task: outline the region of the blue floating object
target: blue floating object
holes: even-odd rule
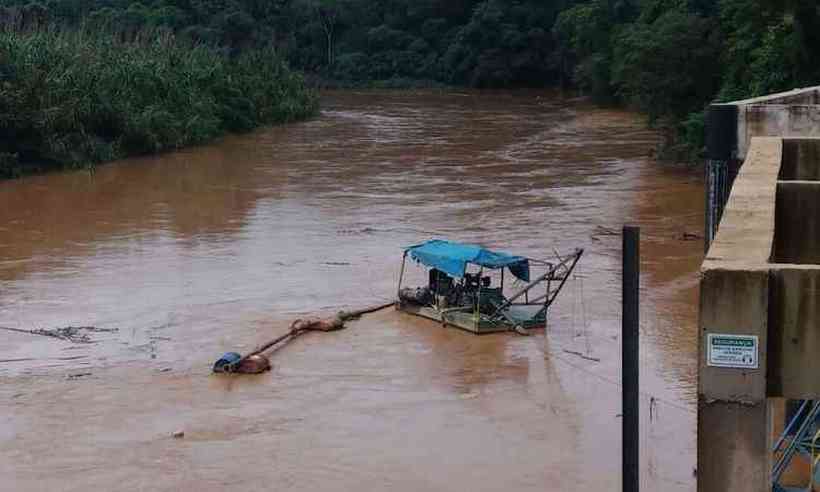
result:
[[[226,352],[220,359],[216,361],[213,367],[213,372],[218,373],[233,372],[237,364],[241,358],[241,354],[234,352]]]

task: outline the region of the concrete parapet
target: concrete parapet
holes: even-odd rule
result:
[[[769,398],[820,399],[820,307],[820,139],[753,137],[725,209],[719,228],[702,266],[699,334],[698,491],[705,492],[771,491],[771,416]],[[725,351],[728,363],[709,355],[710,347],[717,352]],[[715,345],[712,339],[719,339],[730,348]]]
[[[820,105],[768,104],[744,105],[738,107],[738,138],[737,159],[746,158],[751,139],[756,136],[807,136],[816,137],[820,136]]]
[[[705,343],[700,345],[701,356],[699,362],[699,394],[704,401],[715,400],[748,404],[764,402],[766,398],[766,372],[767,364],[766,351],[761,349],[767,345],[768,323],[769,277],[768,270],[719,269],[711,268],[703,272],[701,284],[701,310],[700,323],[702,340],[706,341],[709,335],[745,335],[758,337],[760,351],[758,355],[758,367],[753,369],[729,369],[709,365]]]
[[[816,86],[760,97],[711,105],[715,111],[721,111],[733,107],[736,115],[735,130],[737,136],[731,140],[734,147],[731,158],[740,161],[746,160],[752,137],[769,136],[791,137],[796,136],[820,136],[820,86]]]
[[[768,376],[768,396],[807,399],[820,399],[820,340],[820,266],[782,266],[771,270],[771,290],[769,306],[770,338],[768,349],[772,363]]]
[[[779,179],[784,181],[799,180],[806,180],[813,181],[820,180],[820,139],[816,138],[790,138],[785,140],[784,139],[782,164]]]
[[[751,266],[761,266],[767,264],[771,253],[775,216],[775,201],[783,144],[782,138],[755,138],[748,157],[737,178],[725,210],[717,234],[708,251],[702,267],[703,272],[710,269],[724,269],[728,267],[747,268]]]
[[[728,104],[744,105],[761,104],[820,104],[820,86],[812,86],[814,87],[798,88],[784,92],[771,94],[747,99],[734,101]]]
[[[713,240],[724,210],[727,198],[743,161],[749,159],[752,139],[758,137],[820,137],[820,85],[767,96],[710,105],[706,115],[706,214],[704,226],[704,241],[707,249]],[[809,144],[805,146],[796,144],[784,149],[787,153],[798,153],[796,158],[786,160],[807,162],[810,156],[802,156],[806,152],[813,152],[816,148]],[[815,166],[815,174],[803,179],[816,179],[820,172]],[[799,174],[803,171],[798,169],[794,172]]]
[[[780,181],[777,185],[774,242],[774,246],[771,259],[773,263],[796,264],[820,264],[820,205],[820,181]]]
[[[770,477],[771,473],[770,432],[761,432],[769,426],[767,403],[763,401],[751,404],[714,400],[710,401],[700,397],[698,408],[698,492],[771,492]]]

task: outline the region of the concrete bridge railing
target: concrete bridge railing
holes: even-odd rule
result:
[[[698,487],[699,492],[772,491],[772,415],[770,398],[820,399],[820,239],[820,138],[752,137],[746,155],[727,202],[720,225],[702,266],[699,332]]]
[[[741,163],[747,158],[752,138],[761,136],[782,137],[820,137],[820,86],[816,86],[754,98],[711,105],[707,113],[707,158],[706,175],[707,179],[706,226],[705,234],[707,247],[713,238],[720,220],[725,202]]]

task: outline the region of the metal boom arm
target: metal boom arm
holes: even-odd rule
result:
[[[555,274],[562,266],[567,269],[555,291],[545,294],[532,302],[535,303],[546,298],[545,308],[549,306],[560,291],[583,253],[584,249],[577,249],[572,256],[562,259],[562,261],[549,269],[546,273],[536,278],[498,307],[491,318],[496,318],[501,313],[510,306],[518,299],[523,296],[533,288],[542,282],[547,279],[556,279]]]

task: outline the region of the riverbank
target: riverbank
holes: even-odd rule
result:
[[[104,31],[40,29],[0,31],[0,50],[5,54],[0,66],[0,124],[5,132],[0,141],[0,179],[55,169],[85,167],[130,156],[159,153],[208,142],[227,133],[241,133],[266,125],[289,122],[310,117],[318,113],[318,96],[305,84],[301,75],[290,69],[273,49],[250,49],[237,56],[199,44],[177,40],[173,35],[146,31],[126,41]]]
[[[395,77],[384,79],[361,81],[363,80],[351,80],[335,78],[323,73],[313,72],[304,73],[304,76],[307,86],[317,90],[424,90],[428,91],[433,90],[455,90],[460,88],[434,80],[399,77]]]

